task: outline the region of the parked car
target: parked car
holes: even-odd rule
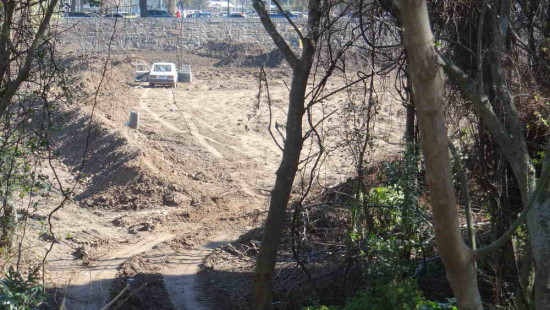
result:
[[[125,18],[119,13],[107,13],[102,17],[109,18]]]
[[[174,63],[154,63],[151,68],[148,78],[149,85],[153,87],[159,85],[170,86],[176,88],[178,84],[178,74],[176,66]]]
[[[137,15],[127,12],[120,12],[120,11],[118,12],[108,13],[104,15],[104,17],[113,18],[134,18],[138,17]]]
[[[200,17],[200,11],[196,10],[184,10],[182,16],[184,18],[193,18]]]
[[[247,17],[245,13],[239,12],[232,12],[234,13],[230,13],[227,17],[232,18],[245,18]]]
[[[64,12],[64,17],[78,18],[82,18],[93,17],[93,15],[85,12],[66,12],[65,14]]]
[[[161,10],[149,10],[147,11],[148,17],[171,17],[169,13],[167,11]]]
[[[212,17],[212,13],[210,12],[200,12],[199,17]]]
[[[289,11],[285,11],[285,14],[281,13],[283,12],[277,11],[273,11],[269,12],[269,17],[272,18],[286,18],[285,15],[286,14],[289,18],[297,18],[298,16]]]
[[[148,78],[150,73],[151,67],[149,64],[144,63],[140,63],[136,65],[136,68],[134,78],[135,82],[148,82]]]

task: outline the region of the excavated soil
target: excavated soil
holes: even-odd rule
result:
[[[47,281],[57,289],[54,308],[64,303],[67,309],[101,309],[123,290],[117,301],[123,309],[211,309],[224,295],[208,288],[224,278],[214,279],[197,290],[197,276],[205,257],[214,249],[259,226],[263,221],[281,152],[273,141],[272,134],[282,143],[278,131],[284,130],[290,73],[275,53],[256,46],[238,46],[208,45],[198,54],[175,55],[171,53],[117,53],[108,60],[104,57],[65,57],[64,65],[69,73],[70,100],[59,107],[58,117],[63,128],[54,139],[59,155],[53,166],[68,186],[78,182],[74,196],[52,219],[57,242],[48,258]],[[178,88],[154,88],[133,81],[135,63],[183,60],[193,66],[193,83],[180,83]],[[342,93],[324,101],[312,114],[317,120],[327,116],[322,130],[328,145],[336,149],[343,122],[341,113],[349,94]],[[317,178],[318,184],[334,184],[342,182],[352,173],[349,156],[344,152],[335,152],[323,159],[324,165]],[[391,121],[400,110],[397,105],[389,104],[381,108],[379,116],[385,123],[376,130],[379,137],[398,142],[402,126]],[[40,199],[43,207],[35,212],[38,219],[29,225],[34,233],[44,230],[43,217],[60,203],[62,197],[58,189]],[[274,68],[266,69],[271,105],[267,104],[265,85],[260,96],[258,90],[260,69],[254,66],[272,63]],[[130,111],[140,112],[140,125],[137,131],[126,126]],[[303,158],[316,153],[316,144],[307,142]],[[340,87],[344,81],[337,78],[326,86],[328,92]],[[44,163],[41,168],[52,176],[51,167]],[[35,247],[46,248],[47,241],[38,241]],[[297,178],[297,185],[303,184],[304,174]],[[218,287],[231,286],[231,281]],[[107,73],[102,81],[103,68]]]

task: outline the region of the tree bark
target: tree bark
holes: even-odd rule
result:
[[[403,20],[405,45],[408,55],[414,92],[416,100],[422,150],[424,154],[426,166],[426,179],[430,192],[434,225],[438,248],[447,273],[447,278],[456,297],[459,308],[463,310],[482,309],[482,304],[477,283],[477,276],[474,264],[475,259],[471,251],[463,241],[460,230],[448,148],[448,142],[442,103],[444,82],[443,75],[435,48],[425,0],[402,0],[401,5],[401,12]]]

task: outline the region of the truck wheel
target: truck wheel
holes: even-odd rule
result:
[[[176,81],[173,85],[173,88],[177,88],[178,87],[178,83]]]
[[[154,87],[156,85],[153,83],[149,83],[150,88],[151,87]]]

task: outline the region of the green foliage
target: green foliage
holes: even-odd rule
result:
[[[90,6],[95,7],[99,7],[101,2],[100,0],[90,0],[88,1],[90,5]]]
[[[540,151],[536,153],[535,154],[532,159],[533,165],[538,166],[542,165],[542,164],[544,157],[544,151]]]
[[[47,295],[44,291],[42,286],[38,283],[39,277],[38,278],[39,267],[31,270],[26,278],[19,272],[10,267],[4,279],[1,280],[0,285],[0,308],[7,310],[28,310],[37,309],[46,299]]]
[[[303,308],[303,310],[458,310],[454,305],[454,301],[450,301],[446,303],[439,303],[431,301],[426,301],[419,290],[414,279],[407,279],[401,282],[397,281],[388,282],[378,281],[377,283],[359,291],[356,295],[348,300],[344,306],[340,307],[336,306],[314,305]]]
[[[455,305],[455,299],[453,298],[448,300],[448,302],[444,303],[440,303],[432,301],[425,301],[420,305],[419,310],[458,310],[458,309]]]
[[[550,127],[550,120],[547,119],[549,118],[544,117],[541,113],[537,111],[538,112],[534,112],[534,114],[537,118],[538,124],[545,127]]]
[[[368,201],[373,204],[390,205],[400,204],[403,201],[404,197],[403,193],[398,186],[394,185],[384,187],[376,187],[371,189],[368,196]]]
[[[423,301],[422,295],[418,289],[415,280],[409,279],[402,282],[394,281],[389,283],[385,283],[381,281],[363,290],[359,291],[357,295],[349,300],[343,308],[343,310],[402,310],[419,309],[419,306]]]
[[[370,216],[377,227],[376,231],[372,231],[369,233],[377,233],[379,229],[383,231],[390,231],[396,228],[401,222],[399,207],[401,205],[404,198],[402,190],[398,186],[390,185],[391,186],[376,187],[371,189],[366,198],[367,205],[376,205],[381,207],[371,208],[369,216]]]
[[[432,254],[433,248],[429,243],[433,238],[433,232],[428,222],[429,215],[419,204],[419,198],[423,190],[419,175],[420,157],[412,148],[404,152],[402,159],[387,164],[384,171],[386,183],[356,194],[350,208],[353,227],[348,233],[349,241],[348,246],[355,249],[348,251],[357,257],[363,273],[363,278],[367,280],[367,285],[341,307],[315,304],[304,309],[311,310],[352,310],[359,309],[386,310],[415,309],[419,310],[456,309],[450,304],[444,304],[425,300],[418,288],[415,279],[409,278],[416,268],[416,259]],[[356,186],[360,191],[362,186]]]
[[[424,189],[419,181],[419,172],[420,156],[414,152],[414,150],[408,149],[403,154],[402,160],[393,162],[386,167],[387,182],[389,186],[393,186],[399,188],[402,193],[402,199],[400,202],[399,216],[400,220],[400,238],[405,245],[406,242],[408,248],[407,252],[411,251],[411,255],[420,254],[415,252],[426,248],[426,242],[434,238],[431,226],[427,224],[428,218],[426,210],[419,206],[419,198]]]
[[[0,237],[3,247],[5,247],[3,254],[8,253],[12,245],[13,235],[16,229],[24,220],[29,215],[25,212],[18,218],[15,211],[16,210],[15,201],[20,200],[32,194],[42,190],[46,190],[50,188],[47,176],[39,174],[35,171],[37,155],[41,155],[47,144],[43,139],[37,136],[25,134],[23,128],[5,132],[0,137],[0,191],[1,203],[5,209],[0,217],[0,225],[3,229]],[[35,211],[39,205],[33,204],[32,206]]]
[[[47,189],[49,185],[47,176],[34,173],[31,158],[46,146],[46,142],[35,137],[31,137],[26,139],[21,139],[18,135],[22,133],[14,133],[7,138],[0,138],[0,145],[5,146],[0,149],[0,185],[0,196],[9,198],[13,193],[17,192],[19,198],[25,197],[33,190],[35,191],[43,189]]]
[[[401,279],[412,267],[409,261],[402,259],[400,255],[404,248],[401,240],[397,239],[396,237],[384,238],[374,235],[369,235],[364,241],[361,252],[365,263],[364,271],[367,278],[377,281],[390,282]]]

